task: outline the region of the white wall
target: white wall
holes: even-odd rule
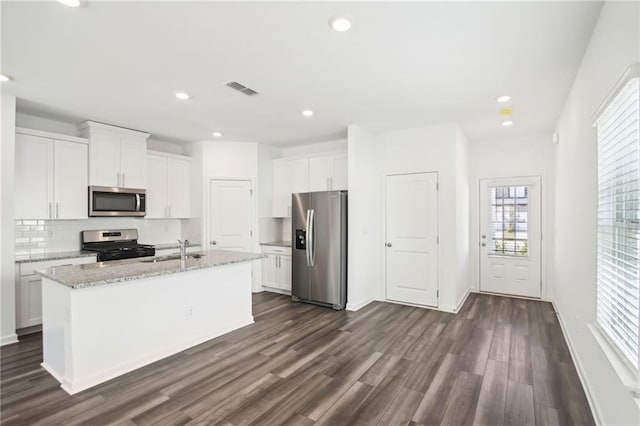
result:
[[[380,299],[383,282],[382,269],[383,254],[382,231],[382,167],[381,160],[382,150],[376,137],[361,127],[353,125],[348,127],[348,187],[349,191],[348,204],[348,281],[347,310],[357,310],[376,299]]]
[[[639,410],[630,393],[626,390],[587,325],[596,320],[597,176],[597,159],[596,130],[593,126],[593,114],[627,67],[640,60],[640,2],[605,2],[600,16],[558,123],[559,141],[556,151],[556,184],[555,251],[553,296],[571,346],[576,357],[576,362],[600,421],[605,425],[640,424]]]
[[[39,117],[23,113],[16,113],[16,126],[62,134],[73,136],[79,136],[79,131],[77,125],[73,123]]]
[[[542,187],[542,231],[543,235],[542,250],[542,277],[543,285],[542,298],[551,298],[549,281],[552,270],[550,266],[553,260],[553,238],[554,184],[555,150],[550,133],[522,138],[511,138],[507,136],[502,140],[480,141],[474,141],[470,146],[470,246],[471,270],[475,289],[479,289],[479,220],[479,180],[485,178],[519,177],[524,176],[540,176]]]
[[[1,324],[0,345],[16,342],[17,338],[15,332],[15,292],[14,235],[14,193],[15,135],[15,119],[16,97],[2,93],[1,101],[0,158],[0,223],[0,275],[1,283],[0,292]]]
[[[339,139],[316,143],[290,147],[286,147],[281,150],[282,157],[299,156],[310,156],[335,151],[347,151],[347,139]]]
[[[252,250],[260,253],[259,237],[260,191],[261,187],[258,178],[258,144],[241,142],[225,141],[199,141],[191,144],[186,151],[192,156],[193,176],[192,181],[193,191],[192,211],[194,216],[185,227],[187,238],[197,239],[203,242],[203,247],[208,248],[208,233],[207,206],[209,194],[209,179],[234,179],[251,180],[253,184],[253,211],[254,221],[253,226],[254,234]],[[261,261],[253,261],[253,291],[261,291]]]
[[[438,196],[439,246],[439,309],[456,312],[470,285],[468,274],[468,225],[461,219],[468,218],[468,188],[466,165],[466,142],[457,125],[453,124],[442,125],[408,129],[389,132],[378,135],[382,148],[382,174],[391,174],[425,172],[438,172],[439,192]],[[381,284],[378,294],[383,297],[384,289]],[[382,248],[382,240],[376,245]],[[460,217],[456,214],[460,207]],[[463,193],[457,194],[459,188]]]
[[[465,135],[458,129],[456,133],[456,158],[455,162],[456,178],[456,245],[457,275],[455,299],[459,303],[465,299],[472,285],[472,277],[470,274],[470,210],[469,153],[469,144]],[[459,305],[454,308],[458,309]]]

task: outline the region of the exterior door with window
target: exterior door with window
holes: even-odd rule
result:
[[[210,184],[209,209],[209,248],[251,252],[252,234],[252,182],[248,180],[221,180],[211,179]]]
[[[480,291],[537,298],[541,298],[541,192],[540,177],[524,177],[522,178],[484,179],[480,181],[480,287]]]

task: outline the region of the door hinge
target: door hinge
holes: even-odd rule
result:
[[[436,295],[438,299],[439,297],[439,290],[440,289],[436,290]]]
[[[439,183],[436,183],[436,190],[439,191]]]
[[[437,244],[439,244],[439,236],[437,236]]]
[[[253,232],[251,229],[250,231],[250,236],[254,235],[253,234]]]
[[[541,232],[541,242],[543,239],[543,235]]]
[[[252,189],[249,190],[250,192],[251,197],[253,194],[253,190]]]

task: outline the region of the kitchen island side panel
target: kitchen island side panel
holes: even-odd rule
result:
[[[47,310],[56,318],[45,318],[45,332],[58,330],[47,327],[47,321],[56,324],[67,322],[64,328],[69,336],[62,337],[56,332],[45,337],[45,365],[68,393],[73,394],[241,327],[253,323],[251,300],[251,263],[246,262],[206,269],[189,271],[80,289],[69,289],[45,278],[42,283],[46,287],[56,286],[68,290],[70,314],[66,319],[60,317],[66,314],[59,309]],[[64,353],[66,367],[61,371],[57,369],[59,362],[48,359],[47,354],[60,354],[60,347],[69,347]],[[44,298],[43,304],[61,303]],[[46,291],[45,295],[57,293]]]

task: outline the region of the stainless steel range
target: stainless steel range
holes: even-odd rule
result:
[[[138,233],[137,229],[122,229],[118,230],[94,230],[82,231],[81,236],[83,250],[97,252],[97,262],[107,261],[149,256],[155,256],[155,248],[151,245],[139,244],[137,241],[138,237]]]

